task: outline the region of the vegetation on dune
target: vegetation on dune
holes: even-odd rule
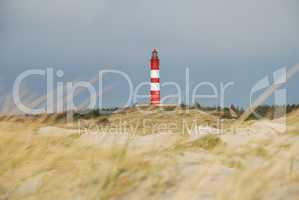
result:
[[[207,135],[189,143],[190,147],[197,147],[202,148],[206,150],[211,150],[220,145],[223,144],[222,140],[218,137],[214,135]]]
[[[190,142],[184,142],[177,144],[176,145],[174,149],[180,150],[184,149],[193,148],[201,148],[208,151],[211,150],[212,150],[219,146],[224,144],[224,142],[217,136],[212,134],[208,134],[208,135],[203,136],[198,139],[195,140]]]
[[[84,135],[74,134],[62,134],[58,137],[52,137],[50,133],[44,135],[39,132],[40,128],[57,126],[62,124],[63,115],[43,116],[41,120],[35,117],[30,117],[8,122],[4,121],[0,122],[0,199],[73,199],[77,198],[106,200],[111,199],[165,199],[165,197],[172,199],[184,199],[191,197],[221,199],[261,199],[274,193],[289,197],[293,194],[299,194],[297,187],[299,183],[299,176],[298,137],[289,134],[260,137],[258,128],[249,121],[242,124],[250,129],[253,134],[231,135],[227,138],[220,135],[211,134],[203,135],[196,139],[186,136],[177,135],[177,139],[165,146],[145,149],[146,138],[150,139],[153,135],[137,136],[144,142],[133,148],[129,141],[124,145],[114,144],[104,148],[107,141],[95,144],[82,142]],[[190,128],[195,118],[199,124],[206,124],[215,121],[215,116],[194,109],[185,114],[183,109],[170,107],[165,110],[160,109],[148,115],[143,115],[132,108],[111,114],[104,115],[100,113],[88,114],[82,118],[88,123],[94,123],[109,127],[118,123],[120,119],[131,125],[136,126],[138,131],[154,134],[163,132],[171,127],[156,127],[162,124],[177,123],[177,129],[171,130],[177,134],[183,129],[183,125],[178,124],[179,120],[185,120],[186,124]],[[288,118],[288,133],[298,133],[298,113],[292,113]],[[150,120],[151,122],[137,127],[142,119]],[[65,131],[70,130],[65,128],[45,129],[52,131]],[[275,186],[283,184],[285,190],[281,190]],[[157,143],[165,143],[168,138],[164,140],[157,140]],[[247,140],[242,136],[255,139]],[[239,141],[233,141],[235,136]],[[97,138],[92,136],[91,141]],[[229,125],[230,121],[224,121]]]

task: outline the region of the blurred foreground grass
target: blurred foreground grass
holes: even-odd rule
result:
[[[157,143],[170,144],[166,147],[149,148],[143,140],[148,135],[142,135],[135,139],[129,140],[121,145],[112,143],[107,146],[108,139],[96,144],[82,142],[84,136],[78,134],[76,129],[62,128],[58,129],[49,129],[49,134],[40,134],[41,129],[50,126],[56,126],[63,127],[61,123],[53,122],[41,122],[26,120],[1,120],[0,128],[0,199],[87,199],[193,199],[296,199],[299,195],[299,116],[298,112],[288,115],[288,130],[285,134],[268,133],[262,133],[266,128],[261,128],[262,123],[255,127],[255,121],[249,122],[243,126],[248,126],[249,133],[224,134],[220,135],[208,134],[194,139],[180,136],[174,141],[166,139],[154,141]],[[144,118],[151,118],[156,122],[173,121],[181,117],[191,122],[193,118],[199,119],[202,124],[213,118],[191,112],[187,114],[181,113],[165,117],[162,113],[155,115],[148,115]],[[104,121],[106,127],[120,117],[130,123],[137,123],[138,115],[115,114]],[[97,119],[90,119],[91,124]],[[52,130],[55,130],[55,134],[51,135]],[[67,134],[71,130],[75,131]]]

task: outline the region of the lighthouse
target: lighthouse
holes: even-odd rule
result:
[[[160,103],[160,78],[159,74],[160,66],[160,61],[158,57],[158,51],[155,47],[152,52],[151,65],[151,71],[150,75],[151,85],[150,95],[151,97],[150,101],[151,105],[159,105]]]

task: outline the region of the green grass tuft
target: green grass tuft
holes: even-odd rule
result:
[[[218,146],[224,144],[222,140],[218,137],[215,135],[208,134],[198,139],[184,144],[180,144],[176,145],[175,149],[195,148],[201,148],[207,150],[212,150]]]

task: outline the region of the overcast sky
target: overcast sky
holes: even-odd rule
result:
[[[249,91],[256,82],[267,75],[272,76],[272,72],[284,66],[291,66],[299,62],[299,0],[252,0],[248,1],[232,0],[221,1],[211,0],[146,0],[39,0],[0,0],[0,86],[0,90],[9,92],[17,75],[27,69],[43,69],[50,67],[61,69],[65,72],[64,80],[87,80],[93,78],[98,71],[104,69],[114,69],[121,70],[128,74],[135,84],[148,80],[149,61],[152,48],[158,48],[161,61],[161,82],[172,81],[178,82],[184,91],[185,68],[190,68],[191,87],[203,81],[209,81],[219,86],[219,83],[232,81],[236,84],[229,90],[225,100],[227,104],[247,105],[249,101]],[[125,83],[119,78],[115,77],[107,80],[107,84],[113,85],[113,89],[105,95],[106,105],[119,105],[123,100],[127,87]],[[299,103],[299,95],[298,91],[299,79],[299,74],[292,78],[287,86],[289,103]],[[33,86],[34,92],[41,93],[43,85],[36,82]],[[161,90],[163,95],[168,94],[174,88],[166,87]]]

